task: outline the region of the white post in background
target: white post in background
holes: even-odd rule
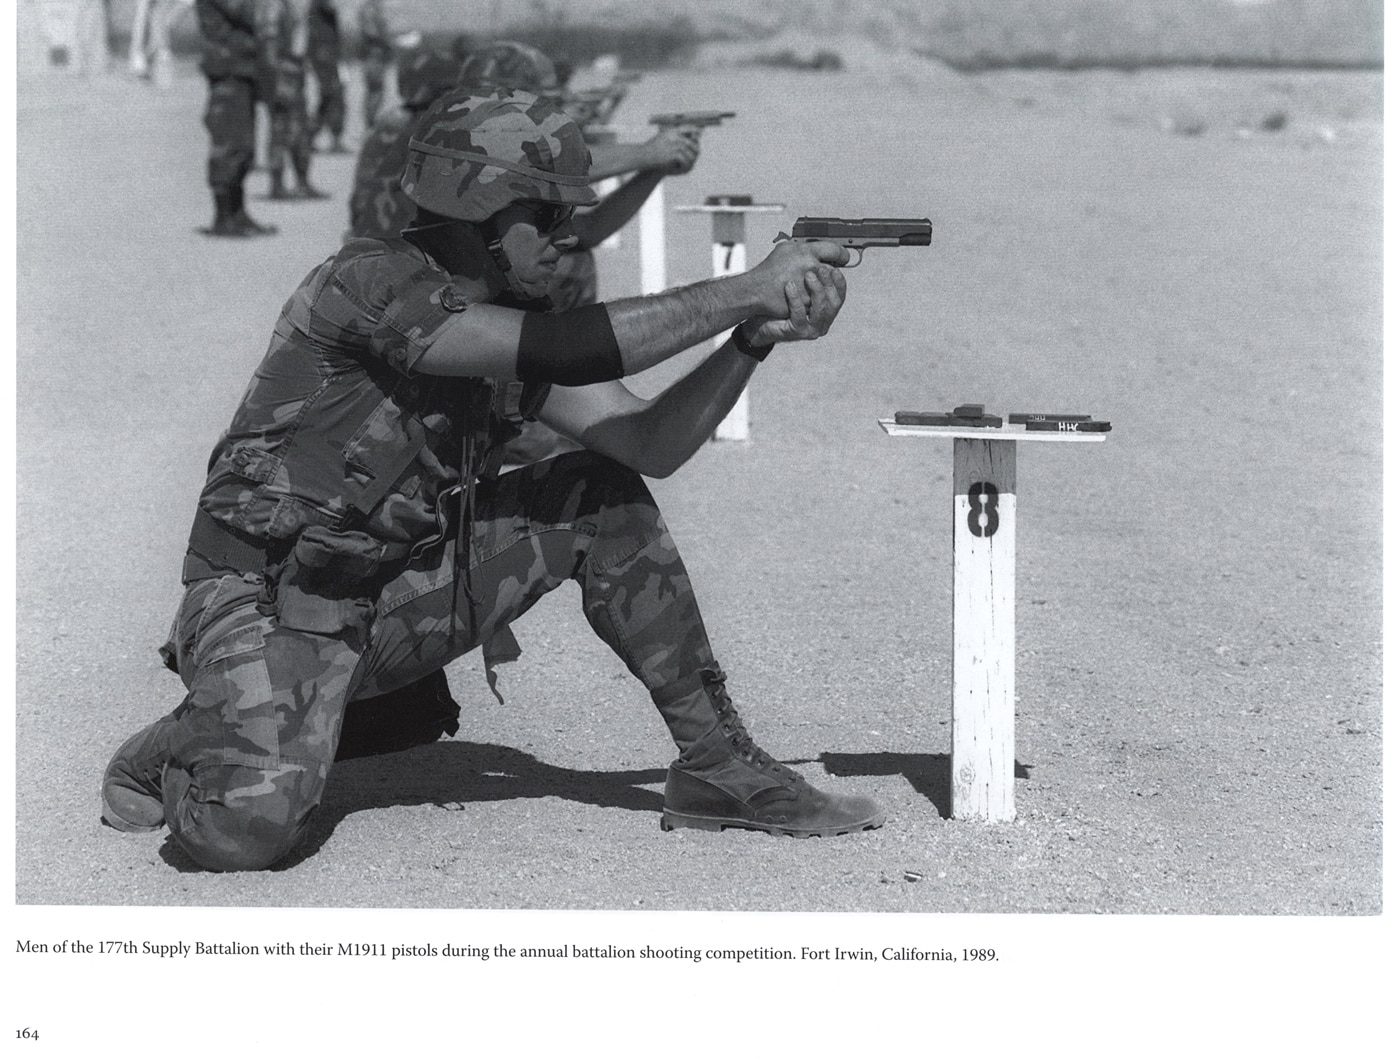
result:
[[[664,182],[658,184],[641,208],[639,214],[640,294],[645,295],[657,293],[665,289],[665,282]]]
[[[599,200],[605,199],[620,187],[620,180],[616,177],[608,177],[598,182],[594,187]],[[603,249],[614,250],[619,249],[622,245],[621,234],[619,230],[606,237],[598,246]]]
[[[712,215],[712,275],[717,278],[732,275],[746,271],[745,220],[747,212],[775,212],[785,209],[784,204],[754,204],[751,195],[716,195],[707,197],[702,207],[678,207],[677,212],[704,212]],[[748,441],[750,432],[749,399],[747,387],[713,433],[710,441]],[[728,332],[715,337],[714,344],[718,349],[728,338]]]

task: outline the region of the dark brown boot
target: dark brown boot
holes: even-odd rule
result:
[[[698,687],[657,704],[682,754],[668,769],[661,822],[662,830],[684,827],[715,831],[731,826],[800,837],[829,836],[877,828],[884,824],[885,812],[872,800],[863,796],[833,795],[820,790],[758,747],[745,728],[726,692],[723,673],[717,669],[700,671],[694,682]]]
[[[282,170],[279,168],[271,172],[269,190],[267,198],[271,200],[288,200],[296,197],[294,192],[286,187]]]
[[[101,798],[103,821],[113,828],[125,832],[148,832],[158,830],[165,822],[162,798],[161,778],[165,764],[170,758],[170,742],[177,728],[177,720],[181,712],[177,710],[147,726],[125,741],[113,756],[104,773]]]
[[[234,206],[234,194],[227,190],[216,190],[214,194],[215,212],[214,220],[210,226],[199,229],[203,234],[220,237],[246,238],[249,234],[243,227],[236,217]]]
[[[233,192],[233,202],[235,209],[233,217],[236,224],[242,229],[244,234],[249,236],[270,235],[275,234],[278,230],[275,225],[264,225],[253,220],[247,213],[244,206],[244,190],[240,187]]]

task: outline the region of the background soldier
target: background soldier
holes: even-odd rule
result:
[[[416,209],[401,188],[401,180],[408,155],[408,142],[417,120],[437,98],[457,85],[463,62],[472,49],[471,38],[463,34],[450,44],[426,45],[400,53],[396,73],[401,106],[384,111],[369,131],[358,156],[349,203],[349,235],[382,239],[396,237],[410,223]]]
[[[274,93],[268,105],[269,119],[268,167],[271,181],[268,197],[275,200],[296,199],[324,199],[329,195],[314,188],[309,181],[312,135],[306,95],[306,52],[308,36],[307,0],[275,0],[277,7],[276,35],[277,73]],[[289,162],[295,181],[293,188],[286,187],[285,171]]]
[[[346,149],[342,142],[345,120],[345,90],[340,74],[342,52],[338,10],[334,0],[312,0],[308,14],[307,57],[318,88],[318,103],[309,135],[313,146],[323,129],[331,134],[330,153],[344,153]]]
[[[310,273],[283,307],[268,351],[210,461],[184,565],[185,596],[163,655],[190,691],[176,710],[125,741],[108,766],[101,789],[104,819],[125,831],[150,831],[168,823],[175,841],[205,868],[265,869],[287,854],[307,829],[337,753],[347,704],[366,694],[388,694],[502,633],[544,593],[570,579],[579,583],[588,623],[649,692],[680,753],[667,773],[662,827],[742,827],[789,835],[834,835],[881,826],[885,815],[870,798],[823,793],[755,745],[730,699],[681,558],[641,474],[669,476],[703,444],[774,344],[824,335],[844,301],[843,250],[833,244],[782,242],[750,273],[556,315],[539,312],[559,251],[571,243],[572,209],[589,202],[588,151],[575,123],[531,94],[457,92],[443,96],[418,125],[403,183],[419,209],[406,240],[353,240]],[[495,456],[519,419],[538,416],[590,448],[498,477]],[[656,398],[640,399],[620,382],[732,328],[730,338]]]
[[[275,226],[258,224],[249,217],[244,206],[244,181],[253,163],[255,147],[256,103],[260,99],[271,102],[277,90],[279,0],[195,0],[203,48],[201,68],[208,82],[209,94],[204,120],[210,136],[207,177],[214,198],[215,218],[205,234],[224,237],[242,237],[275,233]]]
[[[364,129],[368,132],[375,125],[383,100],[385,77],[394,52],[390,31],[382,0],[364,0],[358,11],[358,25],[360,40],[360,50],[365,90],[363,100]]]

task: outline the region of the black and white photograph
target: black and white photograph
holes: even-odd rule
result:
[[[148,1056],[147,1018],[213,1057],[303,1043],[357,1056],[456,1050],[710,1053],[731,1040],[834,1056],[874,1048],[981,1048],[1004,1026],[1016,1051],[1056,1041],[1084,1056],[1372,1055],[1386,1038],[1380,964],[1392,942],[1383,868],[1383,206],[1385,9],[1369,0],[16,0],[12,406],[13,823],[11,1009],[19,1056]],[[184,980],[259,987],[252,1025],[166,999]]]

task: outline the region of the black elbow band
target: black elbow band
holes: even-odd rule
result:
[[[621,354],[606,308],[602,303],[551,314],[527,312],[522,323],[517,358],[517,376],[525,382],[578,386],[622,378],[624,372]]]

